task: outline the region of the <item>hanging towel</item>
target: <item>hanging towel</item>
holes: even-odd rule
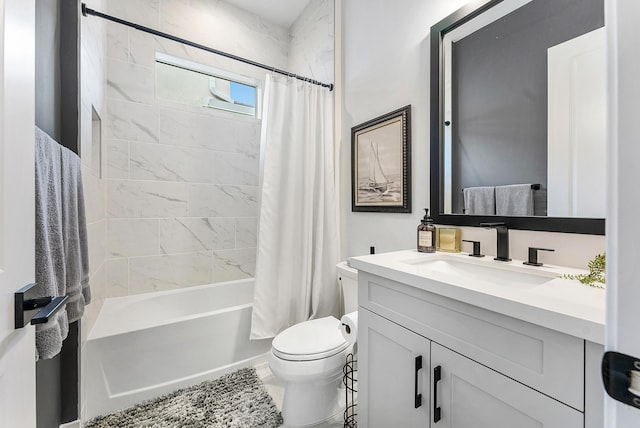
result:
[[[39,296],[51,296],[55,297],[65,295],[65,284],[66,280],[65,267],[62,210],[61,146],[36,127],[35,132],[35,272],[35,278]],[[59,353],[68,332],[68,325],[66,308],[61,308],[48,323],[36,325],[36,346],[38,357],[46,359],[51,358]]]
[[[90,302],[88,248],[86,222],[81,171],[81,160],[76,154],[66,148],[61,147],[62,211],[62,223],[64,247],[66,279],[65,286],[66,293],[69,297],[66,306],[69,323],[79,320],[84,312],[84,306]]]
[[[464,204],[465,214],[472,215],[496,215],[496,207],[495,188],[490,186],[485,187],[471,187],[463,189]]]
[[[496,204],[496,214],[504,216],[532,216],[534,213],[533,190],[531,184],[518,184],[514,185],[496,186],[495,190]]]
[[[36,281],[40,296],[69,296],[65,307],[56,313],[49,323],[36,326],[36,347],[39,358],[48,359],[58,354],[68,333],[68,323],[78,320],[84,312],[84,305],[90,302],[88,251],[88,246],[80,160],[74,153],[63,147],[41,130],[36,128],[35,154],[36,198]]]

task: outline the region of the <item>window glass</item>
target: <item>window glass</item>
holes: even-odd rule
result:
[[[257,94],[256,85],[241,82],[229,77],[230,73],[226,73],[224,78],[211,73],[206,73],[206,66],[198,66],[199,70],[194,70],[185,65],[174,65],[161,60],[156,60],[156,94],[157,98],[189,105],[231,111],[252,116],[256,116],[256,102]],[[237,80],[248,80],[240,75]]]

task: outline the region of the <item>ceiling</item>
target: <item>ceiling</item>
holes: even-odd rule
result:
[[[288,29],[298,17],[311,0],[225,0],[226,2],[253,13],[271,22],[275,23]]]

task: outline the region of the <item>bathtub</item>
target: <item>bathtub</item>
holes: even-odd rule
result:
[[[161,292],[107,299],[87,339],[84,352],[85,407],[82,417],[89,419],[95,416],[126,408],[135,404],[208,379],[213,379],[242,367],[263,363],[271,346],[271,340],[249,341],[254,279],[248,279]]]

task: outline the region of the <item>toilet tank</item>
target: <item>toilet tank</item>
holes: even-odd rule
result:
[[[349,313],[357,310],[358,306],[357,299],[357,279],[358,271],[348,266],[347,262],[344,261],[336,264],[338,281],[341,289],[344,303],[344,314]]]

